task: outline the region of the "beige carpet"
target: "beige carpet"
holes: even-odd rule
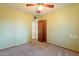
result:
[[[69,50],[63,49],[65,48],[57,47],[58,46],[48,44],[44,42],[43,43],[35,41],[34,39],[33,42],[28,44],[26,44],[19,46],[7,49],[3,50],[0,51],[0,56],[79,56],[79,53],[76,53]]]

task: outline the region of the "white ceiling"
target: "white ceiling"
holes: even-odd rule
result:
[[[26,8],[26,3],[6,3],[4,4],[0,4],[0,5],[4,5],[9,6],[13,8],[15,8],[22,11],[27,12],[34,14],[39,14],[35,11],[37,10],[37,6],[27,7]],[[45,7],[43,8],[43,12],[38,15],[42,15],[50,12],[58,8],[59,8],[72,4],[70,3],[71,4],[67,3],[54,3],[55,7],[53,8],[49,8]]]

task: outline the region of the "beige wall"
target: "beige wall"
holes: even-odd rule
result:
[[[47,19],[47,42],[53,44],[64,47],[65,48],[72,49],[70,50],[78,51],[79,53],[79,4],[72,4],[72,5],[64,7],[64,8],[57,9],[57,10],[53,12],[48,14],[41,17],[43,19]]]
[[[19,10],[6,6],[0,5],[0,49],[2,49],[10,47],[19,45],[24,44],[30,42],[31,42],[32,38],[32,21],[33,15],[28,13],[23,12]]]

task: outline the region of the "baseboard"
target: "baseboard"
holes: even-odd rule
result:
[[[20,44],[22,45],[13,46],[1,49],[0,50],[0,51],[12,48],[24,45],[31,43],[32,42],[27,42],[29,43]]]
[[[72,50],[64,47],[53,44],[47,42],[45,43],[50,44],[58,47],[63,48],[70,51],[75,52],[79,54],[79,52],[77,51]]]

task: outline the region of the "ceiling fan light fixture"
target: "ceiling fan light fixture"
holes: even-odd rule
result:
[[[38,10],[41,11],[43,10],[43,5],[38,5]]]

